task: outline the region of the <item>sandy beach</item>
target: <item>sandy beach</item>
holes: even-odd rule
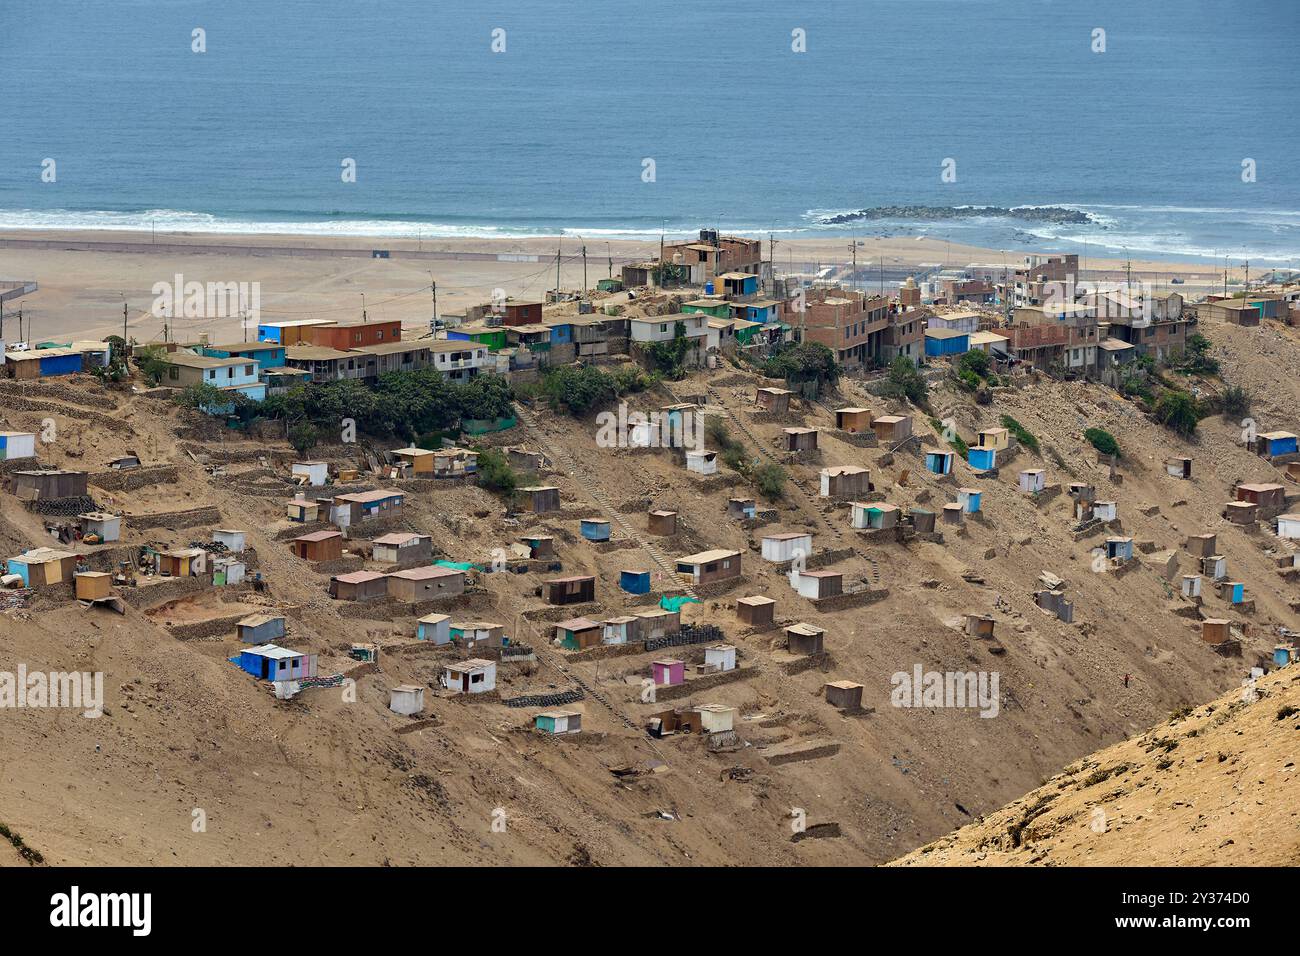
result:
[[[142,342],[162,340],[165,320],[151,313],[157,283],[191,282],[258,283],[263,321],[311,317],[358,321],[364,308],[368,318],[398,319],[413,328],[426,326],[433,309],[431,283],[437,281],[439,314],[454,314],[491,298],[496,288],[515,298],[539,298],[556,284],[556,254],[560,252],[560,285],[575,290],[584,282],[583,242],[574,238],[470,238],[434,240],[253,234],[147,233],[85,230],[0,232],[0,280],[36,280],[40,290],[22,300],[5,303],[5,339],[17,341],[17,309],[23,307],[23,338],[31,342],[73,335],[93,337],[122,333],[124,304],[128,334]],[[1026,252],[1053,253],[1060,249],[989,250],[927,238],[864,238],[855,246],[859,267],[883,263],[886,270],[975,263],[1017,265]],[[841,237],[776,241],[776,273],[804,272],[852,261],[850,239]],[[603,239],[586,243],[585,275],[589,287],[627,263],[657,256],[658,243]],[[1211,264],[1131,261],[1133,279],[1162,287],[1175,275],[1186,279],[1180,290],[1194,296],[1223,279]],[[190,341],[206,331],[214,342],[244,339],[239,317],[174,319],[168,332],[173,338]],[[1089,257],[1080,264],[1085,277],[1123,279],[1126,265],[1121,259]]]

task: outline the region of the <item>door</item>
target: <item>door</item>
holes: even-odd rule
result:
[[[470,676],[467,672],[461,674],[462,680],[462,692],[469,693],[470,685]]]

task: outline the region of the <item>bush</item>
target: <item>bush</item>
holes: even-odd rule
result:
[[[1188,374],[1211,375],[1219,374],[1220,366],[1219,361],[1209,356],[1210,342],[1205,336],[1197,333],[1188,337],[1184,356],[1178,366],[1179,370]]]
[[[691,341],[685,334],[685,324],[679,320],[674,326],[674,338],[668,342],[654,342],[644,350],[654,371],[672,380],[679,380],[685,376],[684,359],[691,346]]]
[[[1220,396],[1219,404],[1224,415],[1233,418],[1239,418],[1249,415],[1252,403],[1252,397],[1247,390],[1239,386],[1229,386]]]
[[[1006,428],[1019,444],[1027,448],[1035,454],[1039,453],[1039,445],[1035,436],[1026,429],[1015,419],[1008,415],[1003,415],[1000,419],[1001,425]]]
[[[978,349],[972,349],[961,355],[956,362],[956,367],[959,377],[965,378],[967,372],[979,379],[987,379],[991,369],[991,360],[987,353]]]
[[[928,386],[924,378],[910,359],[904,356],[898,356],[891,362],[887,378],[877,391],[882,397],[904,399],[919,407],[925,407],[928,403]]]
[[[787,479],[787,472],[779,465],[770,463],[759,466],[753,470],[752,479],[756,488],[769,501],[776,500],[784,496],[784,486]]]
[[[602,406],[614,400],[618,395],[618,388],[613,376],[598,367],[589,365],[580,366],[565,365],[547,369],[543,377],[544,392],[553,405],[563,408],[575,416],[580,416],[595,408]]]
[[[1117,440],[1111,433],[1097,428],[1089,428],[1084,432],[1084,436],[1098,452],[1118,458],[1122,456]]]
[[[513,496],[517,487],[518,479],[505,454],[496,449],[488,448],[480,451],[477,462],[478,484],[487,490],[509,498]]]
[[[811,342],[803,342],[783,348],[762,364],[762,371],[767,377],[784,379],[788,384],[797,385],[814,382],[819,393],[824,386],[833,385],[837,382],[840,374],[832,350],[823,344]]]
[[[944,424],[937,418],[932,417],[930,420],[931,425],[941,436],[945,438],[953,449],[964,459],[968,456],[969,447],[953,427],[952,434],[952,438],[948,439]]]
[[[232,403],[231,399],[217,386],[204,382],[190,385],[174,395],[174,401],[182,406],[194,409],[222,408]]]
[[[159,385],[168,367],[165,348],[159,344],[136,349],[133,356],[135,365],[152,385]]]
[[[1174,390],[1167,390],[1161,394],[1155,405],[1154,413],[1157,420],[1180,436],[1189,437],[1195,433],[1200,416],[1200,410],[1196,400],[1190,393]]]
[[[317,445],[319,438],[319,433],[315,426],[307,422],[302,422],[290,428],[287,434],[288,441],[299,455],[304,455]]]

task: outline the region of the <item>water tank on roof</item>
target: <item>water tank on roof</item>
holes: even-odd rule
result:
[[[709,295],[710,296],[714,294],[714,283],[710,281],[705,283],[704,290],[705,295]]]

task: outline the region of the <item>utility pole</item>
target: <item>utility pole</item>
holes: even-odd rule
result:
[[[365,303],[365,293],[360,293],[363,309],[362,317],[363,323],[368,323],[368,315]]]
[[[560,289],[561,277],[560,279],[561,259],[561,248],[557,243],[556,270],[556,284],[555,289],[558,301],[558,296]]]
[[[607,242],[608,270],[609,279],[612,279],[612,251],[611,244]]]
[[[23,341],[23,304],[21,301],[18,313],[19,341]]]
[[[124,300],[123,309],[123,347],[125,352],[127,340],[127,335],[128,327],[127,329],[128,315],[128,305]]]
[[[582,246],[583,268],[583,287],[582,291],[584,298],[586,295],[589,287],[588,285],[587,262],[587,248],[585,244]]]
[[[852,271],[850,279],[850,283],[856,290],[857,282],[856,278],[857,268],[857,259],[856,252],[857,246],[856,239],[852,238],[849,245],[852,256]]]
[[[435,333],[438,321],[437,288],[436,281],[433,276],[432,272],[430,272],[431,282],[433,317],[431,323],[431,333]]]

